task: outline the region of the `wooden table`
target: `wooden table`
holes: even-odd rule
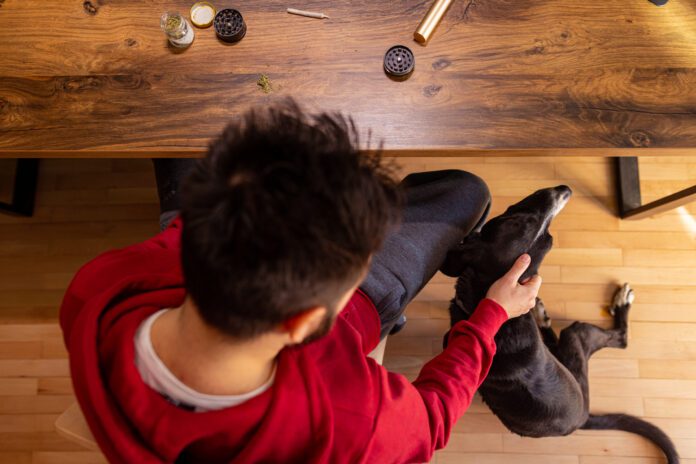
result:
[[[249,107],[292,96],[312,110],[340,110],[351,114],[364,132],[371,128],[374,142],[383,139],[388,156],[575,154],[604,156],[669,155],[696,155],[696,0],[674,0],[659,8],[646,0],[457,0],[426,48],[413,42],[411,34],[429,6],[430,0],[286,1],[240,0],[214,3],[218,8],[233,6],[242,12],[249,28],[245,39],[231,46],[216,39],[213,29],[197,29],[194,45],[180,53],[168,47],[158,19],[165,10],[187,12],[191,1],[91,0],[4,0],[0,12],[0,157],[120,157],[199,156],[227,121]],[[417,58],[413,76],[403,83],[390,80],[381,69],[384,52],[395,43],[409,45]],[[289,6],[326,12],[331,20],[318,20],[289,15],[284,10]],[[265,95],[256,84],[261,73],[269,75],[275,91]]]

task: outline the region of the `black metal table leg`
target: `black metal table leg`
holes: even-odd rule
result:
[[[39,159],[18,159],[16,164],[14,185],[12,199],[10,203],[0,202],[0,211],[12,214],[27,216],[32,216],[34,208],[38,175]]]
[[[616,161],[617,195],[619,207],[619,214],[622,219],[639,219],[652,216],[678,207],[690,202],[696,200],[696,185],[680,191],[676,193],[643,205],[642,204],[640,188],[640,180],[638,162],[637,157],[618,157]]]

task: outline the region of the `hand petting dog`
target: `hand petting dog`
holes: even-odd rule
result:
[[[519,284],[519,280],[531,263],[531,257],[527,254],[522,254],[515,262],[509,271],[502,277],[491,285],[487,293],[486,297],[498,303],[505,311],[510,319],[526,314],[535,304],[542,280],[539,275],[535,275]]]

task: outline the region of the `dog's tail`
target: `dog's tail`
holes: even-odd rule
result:
[[[594,415],[591,414],[585,424],[579,428],[583,429],[604,430],[620,430],[637,434],[646,438],[658,446],[664,453],[667,458],[669,464],[679,464],[680,460],[678,454],[674,445],[670,438],[660,429],[654,425],[637,417],[624,414],[616,414]]]

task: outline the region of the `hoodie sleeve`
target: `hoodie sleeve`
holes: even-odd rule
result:
[[[487,376],[496,350],[494,336],[508,318],[503,308],[492,300],[483,299],[469,319],[456,324],[450,332],[447,349],[424,365],[417,379],[411,384],[402,376],[382,370],[380,406],[372,442],[366,462],[426,462],[430,460],[435,450],[443,448],[448,442],[453,426],[469,407],[476,391]]]

